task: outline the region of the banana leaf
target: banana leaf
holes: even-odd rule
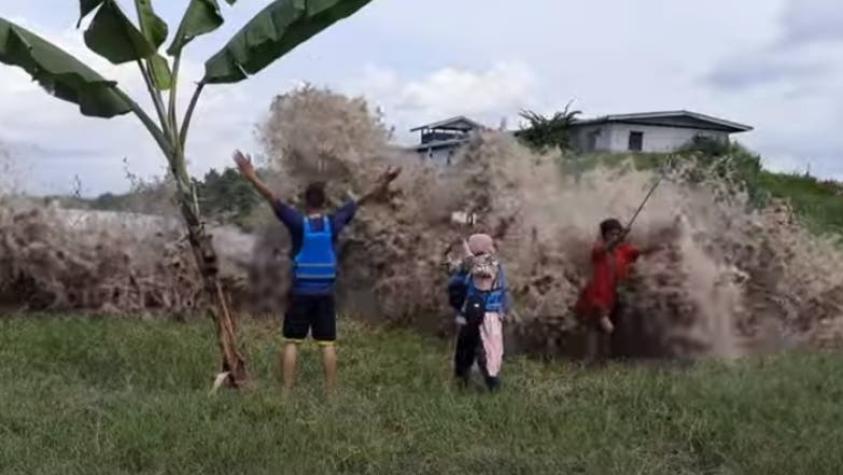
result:
[[[168,32],[168,25],[159,17],[155,13],[152,6],[151,0],[135,0],[135,3],[139,20],[140,30],[145,37],[153,46],[157,50],[166,39]],[[148,59],[150,72],[155,86],[160,90],[167,90],[171,87],[172,81],[172,77],[168,61],[163,57],[157,54]]]
[[[206,62],[204,83],[232,83],[241,81],[261,70],[302,43],[338,21],[351,15],[370,2],[370,0],[275,0],[248,22],[223,48]]]
[[[156,54],[156,49],[127,17],[113,0],[104,0],[84,35],[85,42],[88,48],[115,64],[119,64],[149,58]]]
[[[151,0],[134,0],[138,14],[140,29],[149,42],[157,49],[163,44],[168,34],[168,26],[165,21],[155,14]]]
[[[217,0],[191,0],[179,26],[172,43],[166,52],[172,56],[179,54],[184,47],[196,37],[213,31],[223,24],[223,20]]]
[[[80,15],[79,19],[77,23],[77,29],[84,18],[90,14],[94,10],[102,4],[106,0],[80,0]]]
[[[0,17],[0,62],[22,68],[49,93],[60,99],[79,105],[82,115],[107,118],[131,112],[130,106],[121,98],[126,96],[116,87],[116,82],[107,80],[71,55],[31,32]]]

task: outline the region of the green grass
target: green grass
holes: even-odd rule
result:
[[[686,370],[622,366],[587,371],[565,363],[546,365],[517,358],[505,364],[505,389],[496,395],[454,389],[450,383],[447,344],[406,333],[381,331],[350,323],[342,324],[341,390],[333,401],[323,399],[316,349],[305,350],[301,388],[286,401],[280,397],[276,374],[277,327],[268,323],[248,323],[243,330],[256,383],[254,390],[207,395],[217,358],[211,326],[204,322],[188,323],[18,317],[0,320],[0,473],[438,473],[756,473],[761,474],[838,473],[843,464],[843,358],[838,354],[797,354],[733,363],[705,363]]]
[[[843,236],[843,184],[827,181],[821,181],[809,176],[792,174],[778,174],[767,172],[763,172],[760,177],[761,186],[770,192],[774,197],[788,199],[805,223],[812,231],[820,233],[834,233]]]

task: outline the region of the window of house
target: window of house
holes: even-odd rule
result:
[[[643,145],[644,133],[637,131],[632,131],[629,135],[629,140],[628,147],[629,151],[643,151]]]
[[[589,132],[587,137],[587,141],[586,151],[593,152],[597,150],[597,145],[598,139],[601,133],[600,129],[593,131]]]

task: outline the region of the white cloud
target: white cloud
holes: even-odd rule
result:
[[[457,115],[466,115],[482,121],[495,121],[488,124],[496,126],[499,119],[510,116],[535,102],[534,95],[538,81],[534,72],[527,65],[517,62],[498,62],[483,70],[476,70],[453,67],[442,68],[416,80],[403,80],[397,71],[371,66],[365,69],[362,78],[352,81],[347,89],[354,93],[362,93],[382,106],[387,114],[387,120],[398,122],[401,132],[422,122],[438,120]]]
[[[398,106],[402,110],[443,115],[451,115],[463,113],[472,114],[481,114],[504,111],[519,107],[528,99],[535,85],[535,76],[526,65],[515,63],[499,63],[485,71],[475,71],[452,68],[446,68],[435,72],[420,81],[411,81],[401,88]]]
[[[127,189],[123,159],[128,161],[131,173],[144,177],[166,173],[165,160],[148,132],[133,114],[107,119],[84,117],[79,112],[77,105],[51,97],[21,68],[0,65],[0,101],[3,105],[0,109],[0,142],[5,143],[15,161],[27,166],[27,182],[23,184],[25,190],[36,193],[58,193],[72,191],[77,174],[86,193],[97,194],[108,190],[119,191]],[[248,138],[254,116],[252,100],[225,87],[207,88],[194,119],[188,153],[190,157],[220,157],[220,140],[238,141],[243,134]],[[116,66],[87,49],[82,38],[82,31],[71,28],[55,30],[21,21],[26,27],[91,67],[107,79],[112,79],[144,108],[151,117],[157,119],[146,87],[134,63]],[[204,65],[185,58],[182,62],[180,88],[178,99],[180,114],[185,110],[193,90],[193,81],[202,76]],[[206,167],[199,167],[200,174]]]
[[[843,81],[843,68],[838,59],[843,51],[837,32],[843,31],[838,0],[710,0],[704,9],[688,2],[593,0],[589,2],[534,0],[518,6],[503,0],[429,0],[425,2],[379,0],[243,84],[207,88],[195,116],[188,149],[192,172],[201,174],[209,167],[227,166],[232,147],[258,149],[253,137],[254,125],[263,118],[273,97],[303,80],[367,98],[383,107],[386,117],[408,141],[410,126],[462,113],[495,127],[503,116],[511,119],[524,107],[545,113],[561,109],[570,100],[587,115],[685,108],[751,124],[757,130],[738,137],[766,157],[771,165],[804,170],[799,164],[813,163],[812,170],[831,176],[843,175],[843,135],[836,130],[843,117],[843,95],[836,85]],[[163,160],[141,125],[131,116],[110,120],[81,118],[75,106],[49,97],[22,72],[0,66],[0,140],[24,145],[19,160],[34,164],[40,192],[68,190],[76,172],[92,193],[126,188],[121,159],[127,157],[135,174],[160,173]],[[120,80],[135,97],[146,97],[134,67],[114,67],[85,49],[80,31],[72,30],[78,4],[48,0],[33,0],[4,6],[4,13],[28,18],[27,28],[41,32],[94,64],[105,76]],[[265,2],[239,2],[235,8],[225,8],[227,22],[217,34],[204,36],[192,44],[191,57],[201,58],[216,51],[217,47]],[[192,91],[189,81],[202,75],[202,62],[187,62],[179,97],[182,110]],[[181,15],[183,2],[163,2],[159,8],[172,23]]]
[[[833,85],[843,81],[843,68],[838,60],[843,50],[843,29],[843,12],[837,0],[788,0],[778,18],[779,32],[764,44],[754,47],[739,49],[717,64],[706,78],[708,84],[714,86],[719,103],[751,111],[757,131],[747,137],[747,143],[760,151],[765,159],[765,166],[775,171],[802,172],[808,170],[821,177],[843,177],[843,135],[837,131],[837,125],[843,118],[843,93]]]

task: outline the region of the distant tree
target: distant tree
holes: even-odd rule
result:
[[[575,123],[577,118],[582,112],[578,110],[570,110],[570,102],[563,111],[556,112],[552,117],[546,117],[533,111],[525,110],[520,113],[521,117],[527,121],[527,125],[522,125],[518,135],[523,142],[535,150],[544,151],[556,148],[563,152],[572,149],[572,143],[570,133],[571,126]]]
[[[226,168],[222,174],[213,169],[206,173],[204,180],[194,182],[201,198],[200,204],[206,215],[220,222],[228,222],[242,227],[246,219],[260,200],[258,196],[250,185],[240,177],[239,173],[234,168]]]
[[[109,192],[107,192],[98,196],[91,202],[91,206],[93,209],[104,210],[116,210],[120,205],[120,197]]]

